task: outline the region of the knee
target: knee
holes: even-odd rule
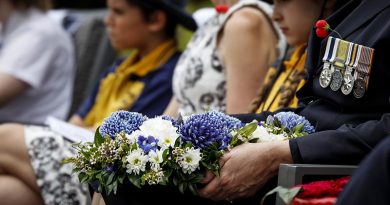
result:
[[[20,141],[24,139],[24,130],[22,125],[18,124],[3,124],[1,125],[0,126],[0,153],[5,150],[5,148],[15,145],[16,143],[20,143]]]

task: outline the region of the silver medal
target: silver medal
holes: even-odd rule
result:
[[[344,76],[344,83],[341,88],[341,90],[344,95],[348,95],[352,92],[354,85],[354,80],[355,82],[354,78],[351,73],[346,73]]]
[[[335,91],[339,90],[342,85],[343,81],[343,76],[340,71],[339,69],[338,69],[334,71],[332,75],[332,79],[330,85],[331,90]]]
[[[331,81],[332,76],[332,72],[329,68],[329,63],[325,63],[322,71],[320,75],[319,82],[321,87],[324,88],[328,87]]]
[[[354,85],[353,94],[355,98],[362,98],[365,94],[366,91],[365,86],[365,82],[362,78],[358,78],[355,82]]]

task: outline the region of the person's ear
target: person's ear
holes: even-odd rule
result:
[[[334,11],[337,1],[338,0],[325,0],[324,16],[325,18],[331,15]]]
[[[156,32],[163,31],[165,28],[167,24],[167,20],[168,21],[166,13],[160,10],[158,10],[151,14],[151,15],[148,22],[148,27],[151,32]]]

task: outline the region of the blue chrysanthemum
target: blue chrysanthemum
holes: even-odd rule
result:
[[[156,151],[158,148],[158,141],[160,141],[152,136],[145,137],[141,135],[141,136],[138,137],[137,143],[140,149],[141,148],[144,152],[146,154],[148,154],[151,150]]]
[[[131,134],[134,131],[138,129],[147,118],[141,114],[133,112],[123,111],[119,111],[112,113],[110,117],[105,118],[99,130],[100,134],[104,137],[108,136],[114,139],[117,135],[123,131],[127,134]]]
[[[175,119],[170,116],[166,115],[162,115],[162,117],[161,115],[162,119],[166,120],[171,121],[173,126],[178,128],[179,126],[179,122]]]
[[[315,132],[315,130],[308,120],[307,120],[302,116],[300,116],[292,112],[282,112],[275,114],[275,116],[274,117],[278,119],[284,127],[288,128],[290,130],[297,126],[298,125],[303,124],[304,126],[302,131],[307,133],[310,134]]]
[[[191,142],[195,148],[208,149],[214,143],[216,143],[218,149],[221,150],[226,149],[229,143],[230,143],[231,137],[228,133],[233,129],[237,129],[242,127],[242,123],[237,119],[216,111],[213,111],[202,114],[196,115],[192,115],[180,128],[180,133],[182,138],[185,143]]]

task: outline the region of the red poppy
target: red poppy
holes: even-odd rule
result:
[[[216,5],[215,8],[216,12],[219,13],[225,13],[229,10],[229,6],[224,4],[218,4],[220,5]]]
[[[328,34],[328,31],[331,30],[329,24],[324,20],[320,20],[318,21],[317,21],[315,25],[316,27],[316,32],[317,36],[321,38],[325,38]]]

